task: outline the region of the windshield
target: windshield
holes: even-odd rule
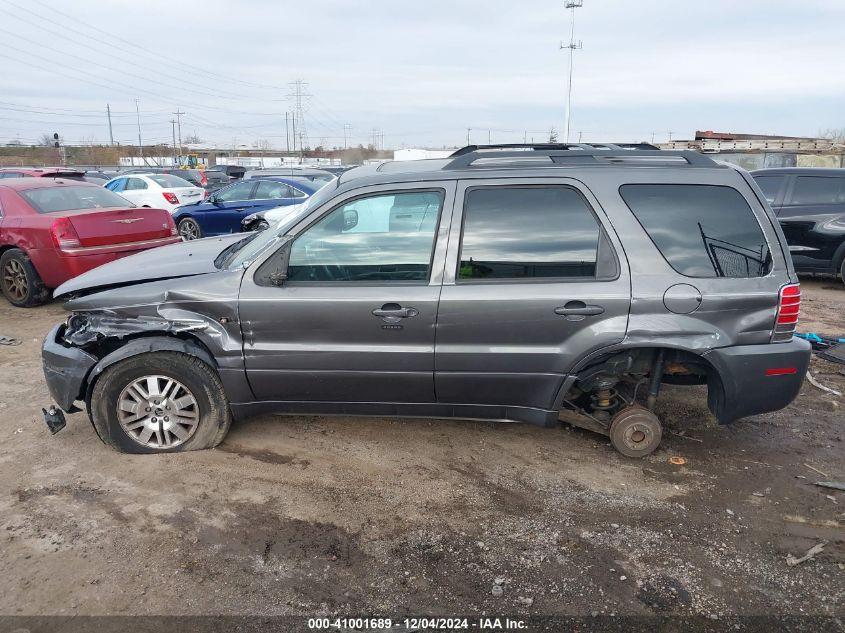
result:
[[[82,185],[80,186],[67,186],[47,187],[27,190],[19,192],[38,213],[48,213],[74,210],[108,208],[130,208],[136,206],[124,198],[113,192],[102,187],[91,185]]]
[[[336,191],[336,187],[323,187],[304,202],[298,210],[289,217],[284,219],[276,226],[269,229],[251,234],[244,239],[230,246],[218,256],[218,267],[236,268],[252,262],[267,249],[277,244],[300,219],[332,197]]]

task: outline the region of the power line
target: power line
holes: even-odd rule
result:
[[[174,63],[173,59],[152,50],[148,47],[138,45],[115,36],[107,31],[100,29],[80,20],[75,16],[62,12],[54,6],[46,6],[43,2],[35,1],[52,14],[57,14],[69,19],[83,26],[92,32],[98,33],[105,38],[115,41],[119,46],[135,48],[147,55],[156,57],[170,64]],[[203,74],[231,83],[236,83],[262,89],[285,90],[281,87],[269,84],[262,84],[246,81],[206,70],[200,67],[183,64],[185,68],[189,68],[195,73]],[[23,8],[6,0],[12,6],[47,20],[29,8]]]

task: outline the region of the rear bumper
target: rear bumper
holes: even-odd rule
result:
[[[97,247],[80,248],[67,251],[60,251],[52,249],[46,249],[29,252],[34,264],[46,286],[50,288],[54,288],[71,279],[104,264],[154,248],[177,243],[182,240],[178,235],[149,241]]]
[[[779,410],[790,404],[798,394],[805,378],[811,354],[811,346],[809,342],[796,337],[791,342],[761,345],[738,346],[714,349],[703,356],[718,370],[721,386],[710,384],[709,403],[711,410],[721,423],[727,423],[743,417]]]
[[[75,401],[83,398],[82,389],[86,378],[98,359],[78,348],[63,346],[58,340],[64,329],[64,323],[54,327],[46,337],[42,346],[42,362],[46,383],[51,396],[61,409],[69,412]]]

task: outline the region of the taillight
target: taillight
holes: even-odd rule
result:
[[[208,182],[206,174],[204,172],[200,172],[200,180],[201,186],[205,187],[206,186]]]
[[[782,287],[780,292],[778,309],[775,324],[775,328],[772,337],[772,342],[786,342],[791,341],[797,324],[800,309],[801,297],[800,284],[791,284]]]
[[[174,193],[170,192],[163,192],[164,197],[169,203],[174,204],[178,204],[179,202],[178,198]]]
[[[57,248],[63,250],[81,247],[81,243],[78,235],[72,224],[68,218],[59,218],[52,223],[50,230],[53,241]]]

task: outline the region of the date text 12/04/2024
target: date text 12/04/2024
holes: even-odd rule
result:
[[[443,630],[447,631],[466,630],[524,630],[528,627],[525,621],[517,619],[494,617],[485,617],[473,619],[467,618],[450,618],[446,617],[432,618],[423,617],[417,618],[412,617],[395,620],[390,618],[308,618],[308,628],[312,630],[345,630],[349,628],[356,630],[387,631],[404,630],[412,631],[429,630]]]

